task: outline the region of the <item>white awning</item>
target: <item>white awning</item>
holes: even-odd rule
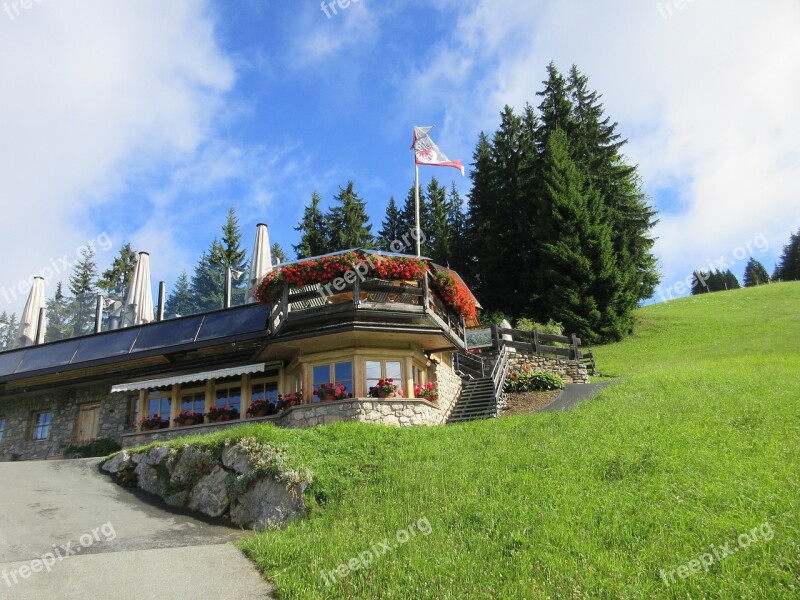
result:
[[[211,371],[201,372],[157,379],[147,380],[116,385],[111,388],[111,393],[136,391],[144,389],[152,389],[170,386],[178,384],[230,377],[253,373],[263,372],[266,367],[266,363],[260,363]]]

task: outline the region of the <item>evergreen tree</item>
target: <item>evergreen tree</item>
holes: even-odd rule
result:
[[[194,273],[191,278],[190,288],[194,299],[194,306],[197,312],[206,312],[223,308],[224,300],[224,292],[225,272],[220,266],[223,262],[223,248],[218,239],[215,238],[208,250],[203,252],[195,268]]]
[[[408,246],[400,250],[401,253],[416,255],[416,247],[415,238],[411,237],[415,229],[415,186],[412,184],[406,197],[404,205],[400,215],[402,234],[404,237],[407,233],[409,242]],[[428,207],[424,189],[421,185],[420,187],[419,194],[419,207],[421,238],[420,250],[422,256],[428,256],[430,249],[427,239],[430,232],[425,230],[428,222]]]
[[[225,224],[222,229],[223,234],[220,246],[221,250],[218,255],[218,261],[215,265],[222,271],[224,283],[225,272],[228,267],[243,274],[248,273],[249,267],[246,251],[241,248],[241,232],[234,208],[230,207]],[[231,306],[244,304],[246,297],[247,277],[242,275],[237,278],[234,273],[231,279]]]
[[[725,290],[741,289],[741,285],[735,275],[728,268],[723,274],[723,285]]]
[[[68,318],[70,326],[70,335],[74,337],[94,332],[94,321],[97,291],[96,286],[97,268],[94,258],[94,250],[88,247],[82,251],[80,260],[74,265],[72,274],[69,280],[69,287],[72,300],[70,313]]]
[[[770,281],[769,276],[763,264],[751,257],[746,266],[744,273],[744,287],[752,287],[769,283]]]
[[[468,254],[463,258],[468,270],[463,274],[470,282],[474,291],[482,300],[483,306],[488,306],[490,301],[489,274],[493,266],[493,252],[490,229],[495,202],[493,175],[494,171],[494,163],[489,140],[485,133],[481,132],[473,157],[472,168],[470,174],[472,185],[468,200],[467,228],[466,237]]]
[[[442,264],[448,264],[450,259],[452,242],[448,219],[447,190],[440,184],[434,175],[427,186],[426,194],[428,202],[427,220],[423,229],[427,234],[427,245],[429,249],[429,257]]]
[[[784,281],[791,281],[800,280],[800,229],[796,234],[792,234],[788,243],[784,248],[775,272],[773,279]]]
[[[708,271],[695,271],[693,275],[692,291],[692,295],[696,295],[711,292],[725,291],[734,289],[738,289],[741,287],[736,277],[729,269],[723,272],[717,269],[712,272]]]
[[[330,210],[326,218],[328,230],[330,234],[330,244],[333,252],[354,248],[374,248],[374,242],[365,203],[354,190],[354,183],[350,180],[345,188],[341,187],[338,195],[334,198],[338,205],[334,205]]]
[[[392,252],[397,249],[397,244],[392,245],[396,241],[401,240],[402,236],[409,231],[404,229],[401,218],[401,214],[396,204],[394,197],[391,197],[387,207],[381,230],[378,233],[377,243],[378,249],[383,251]]]
[[[5,311],[0,316],[0,321],[3,325],[0,331],[0,351],[5,351],[14,349],[16,346],[19,324],[15,313],[13,313],[9,316]]]
[[[302,221],[293,229],[302,232],[300,244],[292,246],[299,260],[300,259],[327,254],[332,251],[330,236],[326,219],[320,209],[321,197],[315,190],[312,194],[311,203],[305,208]]]
[[[72,301],[63,294],[63,286],[62,282],[57,282],[56,291],[53,298],[46,302],[46,308],[47,326],[45,336],[45,341],[50,342],[68,338],[70,335],[70,328],[69,319]]]
[[[539,280],[543,285],[541,312],[562,323],[567,331],[581,333],[582,338],[591,343],[603,340],[618,339],[629,329],[628,316],[616,313],[619,283],[615,268],[610,227],[603,219],[602,202],[598,193],[586,184],[584,176],[571,157],[567,137],[563,131],[557,129],[552,132],[548,141],[543,174],[545,189],[540,220],[536,235],[541,245],[541,258]]]
[[[280,243],[274,242],[271,247],[271,253],[274,265],[278,265],[289,261],[288,255],[279,244]]]
[[[541,121],[537,136],[540,150],[544,151],[551,135],[555,130],[559,129],[565,133],[568,140],[574,139],[575,128],[573,106],[570,100],[570,93],[567,87],[567,81],[560,73],[552,61],[547,68],[548,79],[543,82],[544,89],[536,94],[542,98],[539,108]]]
[[[694,271],[693,274],[691,292],[692,295],[697,295],[710,292],[708,284],[713,275],[710,271]]]
[[[165,303],[165,312],[167,316],[172,315],[185,316],[194,314],[198,311],[186,271],[184,270],[179,276]]]
[[[106,297],[116,300],[124,300],[128,290],[135,268],[137,260],[137,254],[132,248],[130,243],[126,243],[120,250],[118,256],[114,259],[110,268],[103,272],[97,283],[97,287],[103,292]]]
[[[468,250],[467,245],[467,226],[466,215],[463,209],[463,202],[454,181],[447,197],[447,218],[451,239],[451,244],[450,255],[448,260],[452,268],[458,272],[466,274],[469,267],[467,265]]]

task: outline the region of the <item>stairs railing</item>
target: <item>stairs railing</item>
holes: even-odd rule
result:
[[[504,388],[510,366],[510,352],[508,347],[504,345],[501,349],[493,368],[491,376],[493,381],[496,403],[496,409],[498,418],[503,407]]]

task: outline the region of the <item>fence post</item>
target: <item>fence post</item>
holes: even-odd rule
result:
[[[491,328],[492,341],[493,345],[493,349],[498,350],[500,349],[500,338],[497,324],[493,324]]]
[[[533,350],[535,354],[539,354],[540,353],[540,349],[539,334],[538,330],[534,330],[533,333],[533,342],[534,346]]]
[[[423,313],[427,313],[429,309],[429,273],[426,271],[423,278],[422,285],[422,295]]]
[[[577,361],[579,356],[579,347],[582,341],[574,333],[571,334],[572,350],[573,355],[571,358]]]

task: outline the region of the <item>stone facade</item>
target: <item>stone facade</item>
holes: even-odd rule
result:
[[[0,459],[42,459],[62,455],[65,447],[76,440],[80,407],[97,403],[100,407],[100,421],[99,438],[119,439],[128,426],[130,394],[110,394],[108,385],[94,385],[78,388],[61,389],[50,392],[24,393],[0,399],[0,418],[5,419],[5,429],[0,445]],[[52,418],[49,437],[44,440],[33,440],[33,425],[34,415],[39,412],[52,412]]]
[[[521,371],[525,365],[530,366],[535,371],[545,371],[554,373],[561,376],[567,383],[585,384],[589,382],[589,377],[586,365],[578,361],[563,359],[549,358],[538,355],[518,351],[511,353],[509,361],[510,368],[509,372]]]

